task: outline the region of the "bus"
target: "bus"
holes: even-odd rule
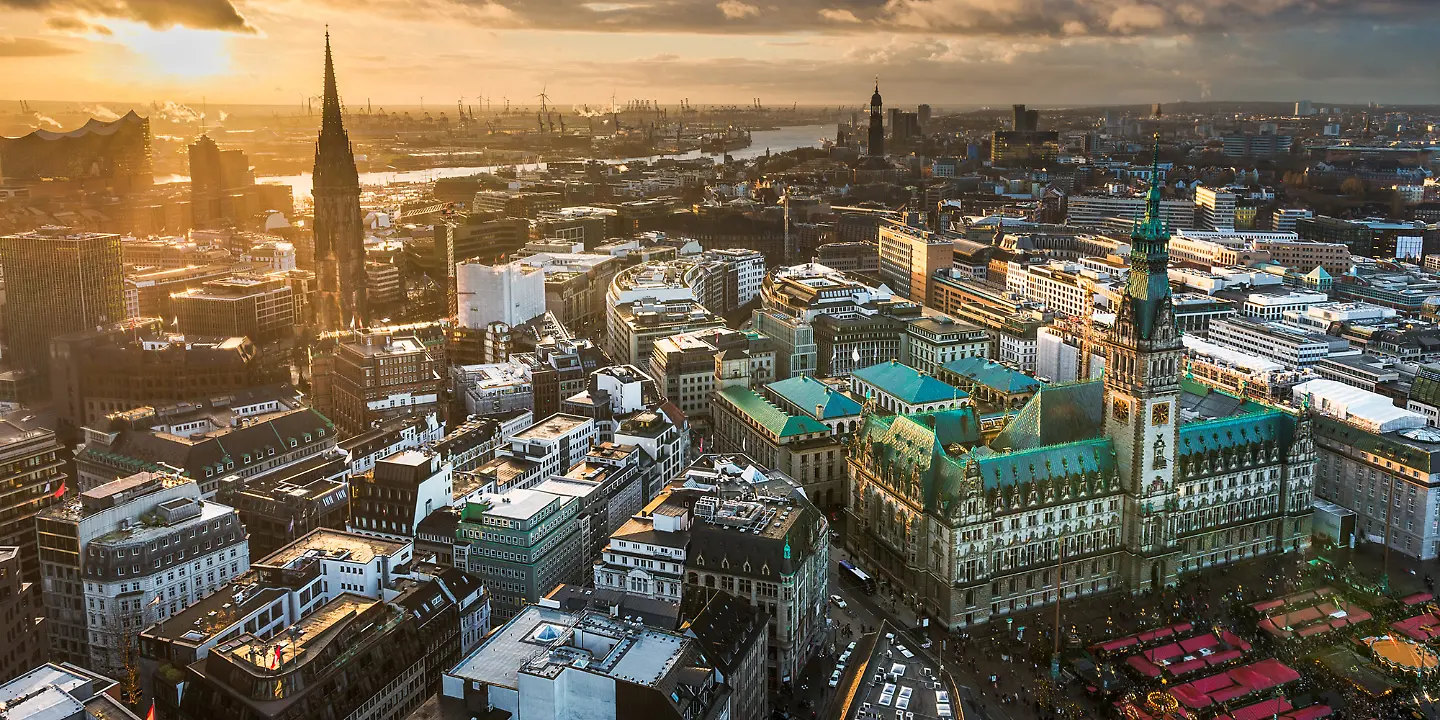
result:
[[[875,579],[864,572],[847,560],[840,560],[839,565],[839,572],[842,582],[856,587],[868,595],[874,594],[877,588]]]

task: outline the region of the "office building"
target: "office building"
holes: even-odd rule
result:
[[[907,365],[932,376],[938,373],[941,366],[955,359],[974,357],[980,358],[989,357],[991,338],[984,329],[969,323],[957,321],[948,315],[934,314],[911,320],[905,324],[907,353],[900,359]]]
[[[102,427],[108,415],[147,406],[166,407],[184,403],[204,404],[216,397],[244,395],[270,377],[257,344],[244,336],[215,338],[179,335],[160,331],[163,324],[158,318],[56,337],[51,343],[51,396],[61,418],[77,426]]]
[[[814,374],[821,365],[820,348],[817,342],[817,325],[824,316],[843,319],[856,317],[865,306],[894,300],[887,286],[871,287],[823,265],[807,264],[775,268],[770,274],[761,290],[761,307],[752,313],[753,329],[773,341],[776,353],[776,377],[781,379],[799,375]],[[842,342],[828,346],[831,356],[844,352],[847,356],[860,346]],[[880,312],[878,304],[874,312]]]
[[[422,414],[438,409],[444,380],[440,373],[442,361],[417,335],[396,335],[378,329],[355,337],[348,333],[336,337],[330,351],[317,354],[313,362],[315,406],[346,435],[362,433],[376,421],[402,415]]]
[[[1263,133],[1261,134],[1241,134],[1227,135],[1222,138],[1224,156],[1231,158],[1245,158],[1268,159],[1290,154],[1293,138],[1290,136]]]
[[[190,179],[190,208],[193,226],[202,229],[219,229],[239,225],[249,219],[244,216],[243,190],[254,185],[254,176],[245,153],[239,149],[221,150],[212,138],[204,133],[187,147]]]
[[[679,334],[655,341],[649,369],[662,395],[675,405],[692,425],[698,422],[708,423],[711,409],[710,398],[717,383],[718,356],[731,353],[745,354],[749,360],[747,376],[755,386],[773,381],[775,377],[776,352],[773,343],[766,337],[757,333],[746,333],[726,328],[715,328]]]
[[[20,547],[0,545],[0,640],[0,683],[8,682],[44,662],[48,654],[45,619],[39,585],[26,578],[22,565],[21,551]]]
[[[618,213],[615,209],[585,206],[571,206],[553,210],[541,210],[537,214],[532,231],[534,237],[543,240],[560,240],[581,245],[584,249],[589,250],[605,243],[607,238],[619,236]]]
[[[5,281],[4,319],[7,343],[5,357],[11,368],[33,372],[45,377],[49,372],[49,343],[54,336],[111,325],[125,319],[121,244],[119,235],[72,231],[67,228],[52,227],[16,235],[0,236],[0,269]]]
[[[548,600],[525,608],[484,641],[478,649],[445,674],[441,702],[459,716],[481,716],[493,710],[516,720],[541,720],[582,715],[599,720],[623,720],[640,717],[658,720],[693,720],[731,717],[731,696],[715,669],[709,665],[696,640],[670,631],[633,623],[606,613],[586,610],[574,613],[559,609],[557,602]]]
[[[536,490],[513,488],[500,493],[483,494],[464,504],[458,519],[453,560],[456,567],[481,579],[491,593],[492,616],[500,621],[508,621],[545,596],[557,585],[577,581],[583,560],[580,523],[575,522],[581,504],[574,496],[553,494]]]
[[[179,323],[174,330],[198,337],[247,337],[258,344],[293,338],[298,323],[292,287],[283,278],[272,276],[232,276],[222,279],[207,281],[198,286],[171,295],[170,306]]]
[[[40,427],[18,412],[0,419],[0,509],[0,547],[14,547],[18,553],[19,567],[10,569],[30,583],[39,583],[41,578],[35,531],[37,516],[47,508],[61,503],[67,491],[73,492],[73,483],[65,470],[70,451],[62,446],[54,431]]]
[[[647,298],[629,304],[617,305],[610,311],[608,332],[610,347],[609,355],[617,362],[637,366],[648,363],[653,354],[655,340],[690,331],[727,327],[723,317],[714,314],[704,306],[692,300],[657,301]]]
[[[950,268],[953,263],[954,253],[953,239],[941,234],[891,221],[880,226],[878,246],[880,260],[879,277],[899,296],[921,304],[927,304],[931,301],[930,278],[941,270]]]
[[[436,510],[450,506],[454,500],[452,468],[443,462],[438,454],[428,450],[405,450],[380,460],[371,469],[350,475],[348,479],[350,491],[350,512],[348,527],[349,531],[403,542],[413,538],[421,521]]]
[[[1077,195],[1067,199],[1066,205],[1068,222],[1077,225],[1099,226],[1111,218],[1122,218],[1127,221],[1138,220],[1145,214],[1146,200],[1143,196],[1129,195]],[[1167,228],[1176,229],[1186,229],[1194,227],[1195,208],[1193,202],[1186,200],[1161,200],[1160,212]]]
[[[313,179],[314,212],[313,242],[318,291],[316,316],[320,329],[330,331],[369,326],[369,319],[366,291],[365,255],[358,175],[352,147],[344,123],[327,30],[321,129],[316,145]]]
[[[1321,415],[1314,420],[1314,435],[1318,458],[1315,474],[1315,496],[1357,513],[1355,532],[1409,557],[1427,561],[1440,555],[1440,532],[1436,531],[1434,519],[1440,512],[1440,493],[1435,492],[1436,468],[1440,466],[1440,433],[1429,427],[1381,431],[1377,428],[1367,429],[1356,423]]]
[[[472,211],[496,213],[506,217],[536,219],[543,213],[553,213],[561,210],[562,194],[553,192],[511,191],[507,190],[482,190],[473,197],[471,207]]]
[[[1183,351],[1166,274],[1168,233],[1161,215],[1159,184],[1152,184],[1145,217],[1132,235],[1129,280],[1112,327],[1101,336],[1107,360],[1102,380],[1041,388],[1004,430],[986,442],[972,407],[912,415],[870,415],[851,447],[847,545],[860,568],[884,578],[943,626],[954,628],[989,622],[1066,598],[1079,598],[1111,590],[1173,587],[1184,572],[1261,555],[1301,551],[1309,545],[1314,453],[1309,419],[1213,391],[1198,393],[1182,382]],[[1209,459],[1216,453],[1234,459],[1215,467]],[[1238,502],[1228,495],[1238,487],[1250,496]],[[1064,530],[1083,517],[1082,531]]]
[[[473,329],[484,328],[492,323],[498,322],[513,326],[528,322],[546,311],[546,275],[545,270],[517,262],[493,266],[476,262],[461,262],[456,269],[459,314],[458,321],[462,327]]]
[[[595,422],[589,418],[561,413],[550,416],[506,437],[505,441],[496,448],[497,459],[508,458],[536,463],[536,482],[563,472],[581,462],[589,451],[597,442],[598,433]],[[530,487],[526,484],[517,487]]]
[[[665,398],[659,393],[655,380],[634,365],[613,365],[598,369],[591,374],[584,390],[563,400],[561,405],[563,413],[592,419],[595,423],[598,442],[614,441],[617,427],[627,419],[641,412],[658,409]]]
[[[1239,350],[1273,360],[1288,369],[1295,370],[1311,367],[1332,354],[1349,350],[1349,343],[1345,339],[1291,327],[1274,322],[1265,322],[1248,318],[1238,317],[1211,322],[1207,339],[1214,344]]]
[[[1234,230],[1236,223],[1236,194],[1225,189],[1216,189],[1201,185],[1195,188],[1195,203],[1200,225],[1208,230]]]
[[[37,533],[44,576],[44,595],[52,660],[70,662],[118,676],[139,662],[136,635],[144,628],[200,600],[250,567],[247,533],[236,512],[226,505],[202,501],[200,487],[192,480],[173,474],[142,472],[82,492],[76,499],[44,510],[37,519]]]
[[[579,526],[581,561],[599,557],[610,536],[643,507],[645,498],[645,467],[650,463],[636,446],[602,443],[590,451],[584,460],[563,473],[538,483],[533,489],[553,495],[574,498],[578,504],[574,522]],[[581,576],[588,572],[582,567]]]
[[[560,401],[583,390],[591,372],[614,363],[603,351],[588,340],[548,338],[537,344],[534,352],[512,354],[511,360],[527,365],[534,398],[534,416],[544,419],[560,411]]]

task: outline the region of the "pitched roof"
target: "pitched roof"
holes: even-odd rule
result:
[[[986,358],[959,358],[943,365],[944,369],[971,380],[979,384],[1002,393],[1020,393],[1039,389],[1043,385],[1039,381],[1019,371],[1013,370]]]
[[[859,403],[829,385],[809,376],[798,376],[771,383],[764,387],[807,413],[813,412],[818,405],[821,409],[818,420],[822,420],[861,415],[863,408]]]
[[[908,404],[920,404],[955,400],[969,397],[968,393],[894,360],[854,371],[851,375]]]
[[[989,444],[996,451],[1017,451],[1096,438],[1103,427],[1103,382],[1095,380],[1070,384],[1044,387],[1026,403],[1014,420]]]
[[[791,416],[748,388],[736,386],[732,386],[716,393],[721,398],[780,438],[813,433],[826,433],[828,428],[809,416]]]

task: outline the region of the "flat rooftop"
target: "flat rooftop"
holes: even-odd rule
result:
[[[302,558],[313,557],[364,564],[368,563],[378,556],[393,556],[402,551],[407,544],[348,532],[322,528],[315,530],[255,563],[260,566],[289,567]]]
[[[352,593],[343,593],[318,608],[314,612],[294,624],[295,634],[280,633],[267,640],[262,640],[252,635],[245,635],[231,643],[227,643],[222,651],[240,665],[264,673],[278,670],[274,663],[277,657],[281,659],[280,667],[299,658],[313,647],[323,646],[331,638],[328,632],[350,618],[358,615],[379,602]]]
[[[481,646],[447,674],[460,680],[516,689],[520,673],[552,677],[571,667],[652,688],[677,667],[687,646],[685,637],[592,612],[573,613],[540,605],[526,607],[511,621],[489,636]]]
[[[557,413],[515,434],[512,438],[521,440],[536,439],[553,440],[561,437],[592,421],[588,418],[572,415]]]
[[[530,489],[521,489],[515,488],[500,494],[484,494],[477,501],[481,503],[488,504],[489,508],[483,512],[486,515],[514,520],[528,520],[556,500],[557,495]]]

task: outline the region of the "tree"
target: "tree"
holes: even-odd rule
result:
[[[1357,177],[1351,176],[1342,183],[1340,189],[1342,193],[1354,197],[1361,197],[1365,195],[1367,189],[1364,181]]]

